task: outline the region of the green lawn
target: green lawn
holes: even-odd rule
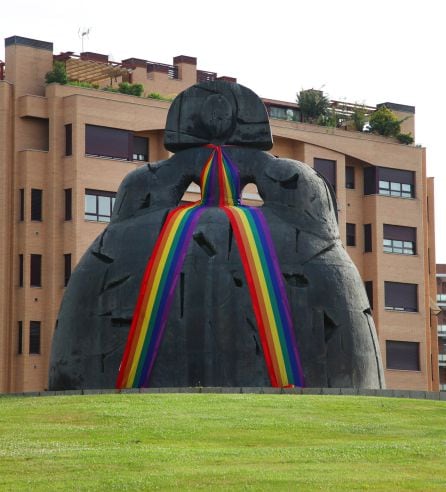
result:
[[[327,490],[446,490],[446,402],[421,400],[363,397],[228,394],[112,394],[93,396],[20,397],[0,397],[0,490],[121,490],[184,489]]]

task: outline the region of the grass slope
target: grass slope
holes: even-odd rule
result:
[[[327,490],[446,490],[446,403],[437,401],[329,396],[168,394],[113,395],[0,398],[0,490],[123,490],[184,489]]]

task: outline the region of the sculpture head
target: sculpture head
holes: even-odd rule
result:
[[[194,85],[181,93],[175,98],[169,110],[166,123],[164,144],[167,150],[174,152],[211,143],[219,145],[233,145],[268,150],[272,148],[272,137],[267,113],[264,105],[260,98],[251,90],[239,84],[223,81],[213,81]]]

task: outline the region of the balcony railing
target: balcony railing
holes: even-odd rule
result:
[[[147,62],[147,73],[150,74],[154,72],[162,73],[166,73],[170,79],[178,79],[178,67],[173,65],[163,64],[161,63]]]
[[[216,80],[217,76],[216,72],[211,72],[199,70],[197,70],[197,83],[201,83]]]

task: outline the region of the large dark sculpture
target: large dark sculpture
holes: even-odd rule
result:
[[[235,164],[240,174],[240,186],[255,183],[264,202],[262,213],[268,224],[278,261],[288,300],[306,387],[383,387],[383,373],[378,343],[368,301],[359,274],[340,242],[336,216],[335,196],[325,180],[307,165],[293,160],[276,158],[263,151],[272,148],[271,134],[265,107],[253,92],[239,85],[219,81],[195,85],[181,94],[173,102],[168,115],[165,136],[165,147],[176,154],[169,159],[130,172],[120,186],[110,224],[87,251],[72,275],[63,300],[53,341],[49,385],[51,389],[108,388],[115,386],[145,268],[170,212],[176,208],[190,183],[200,184],[200,175],[213,152],[221,145],[228,161]],[[147,384],[154,387],[205,386],[269,386],[271,381],[243,262],[232,224],[221,208],[211,206],[205,209],[195,225],[170,306],[166,325]]]

